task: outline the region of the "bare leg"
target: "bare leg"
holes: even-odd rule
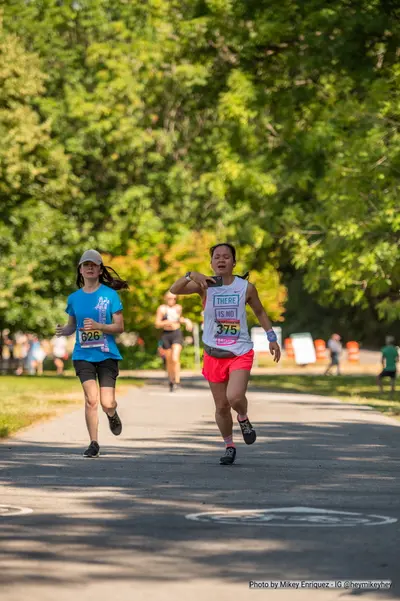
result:
[[[392,399],[394,398],[395,390],[395,378],[391,378],[391,389],[390,398]]]
[[[110,417],[114,415],[117,407],[117,403],[115,397],[115,388],[111,387],[100,387],[100,401],[103,411],[109,415]]]
[[[324,373],[324,375],[330,375],[330,371],[333,365],[331,362],[330,365],[329,365]]]
[[[221,383],[208,382],[215,402],[215,419],[221,434],[224,439],[232,435],[233,429],[233,424],[231,412],[231,408],[226,395],[227,387],[227,382]]]
[[[82,384],[84,392],[85,398],[85,417],[87,428],[89,433],[90,441],[98,441],[98,390],[96,380],[88,380]]]
[[[59,358],[55,358],[54,361],[54,363],[57,369],[57,375],[62,375],[64,370],[64,364],[63,360]]]
[[[246,415],[247,413],[248,404],[246,396],[246,392],[250,375],[250,372],[246,370],[238,370],[231,372],[227,388],[227,398],[230,405],[239,415]]]
[[[173,344],[172,347],[172,359],[171,357],[172,363],[173,379],[172,381],[177,384],[180,384],[180,356],[182,348],[183,347],[179,344]]]
[[[247,403],[246,393],[250,372],[246,370],[236,370],[230,373],[227,391],[227,397],[231,407],[238,413],[238,420],[245,444],[253,444],[256,439],[256,432],[251,423],[247,415],[248,401]]]
[[[167,375],[168,373],[168,378],[170,382],[174,383],[174,369],[172,359],[172,349],[166,349],[165,351],[166,367]]]

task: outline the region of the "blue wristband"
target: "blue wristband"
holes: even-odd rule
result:
[[[271,329],[266,332],[268,341],[271,342],[277,342],[277,336],[273,329]]]

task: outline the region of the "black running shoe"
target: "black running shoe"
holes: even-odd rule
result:
[[[83,454],[84,457],[93,458],[98,457],[100,454],[100,449],[99,445],[96,441],[92,441],[89,446],[88,448]]]
[[[111,416],[107,415],[111,432],[116,436],[120,435],[122,431],[122,424],[120,419],[117,413],[117,411],[116,410],[113,416]]]
[[[173,392],[175,390],[175,386],[173,382],[169,382],[169,388],[170,392]]]
[[[249,445],[254,443],[256,439],[256,432],[248,419],[241,421],[240,422],[238,418],[238,422],[240,426],[245,443]]]
[[[225,455],[220,458],[220,464],[223,465],[230,465],[234,463],[236,455],[236,448],[234,447],[227,447],[225,451]]]

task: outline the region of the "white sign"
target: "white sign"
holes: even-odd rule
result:
[[[263,328],[259,327],[253,327],[251,330],[251,339],[253,343],[253,348],[254,352],[265,352],[269,353],[269,342],[267,338],[267,335]],[[279,346],[282,347],[282,329],[279,327],[274,327],[273,329],[277,336]]]
[[[301,333],[297,334],[292,334],[290,337],[292,341],[293,349],[296,363],[300,365],[305,365],[316,362],[316,354],[313,339],[310,333]]]
[[[284,507],[254,510],[230,510],[191,514],[185,517],[191,520],[223,524],[291,527],[344,527],[384,525],[397,522],[397,518],[379,515],[331,510],[299,506],[301,507]]]

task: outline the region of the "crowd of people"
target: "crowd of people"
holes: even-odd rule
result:
[[[3,329],[1,333],[0,342],[0,356],[2,367],[2,371],[15,373],[17,375],[43,375],[43,365],[46,358],[49,358],[54,364],[58,375],[63,375],[65,363],[69,356],[68,347],[69,345],[67,337],[59,337],[55,336],[50,339],[40,339],[36,334],[32,333],[17,332],[12,334],[9,329]]]

